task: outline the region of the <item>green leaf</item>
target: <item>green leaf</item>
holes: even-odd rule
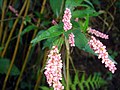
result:
[[[62,37],[52,37],[54,38],[50,38],[46,40],[42,49],[46,48],[47,47],[51,48],[53,46],[58,46],[59,51],[60,50],[62,45],[64,42],[64,38]]]
[[[38,29],[37,28],[37,27],[33,25],[29,25],[31,26],[27,26],[21,33],[21,36],[31,31],[32,30]]]
[[[83,18],[87,16],[89,13],[89,16],[98,16],[100,14],[97,12],[93,9],[86,8],[88,9],[81,10],[77,10],[72,13],[72,17],[74,18],[78,17],[79,18]]]
[[[89,23],[89,14],[87,14],[86,19],[83,30],[84,32],[85,33],[86,33]]]
[[[80,6],[80,4],[84,1],[82,0],[66,0],[66,4],[65,2],[66,7],[71,8],[69,9],[74,9],[74,7]]]
[[[61,29],[59,25],[57,25],[50,27],[50,28],[41,34],[31,41],[31,43],[37,43],[42,40],[54,37],[61,35],[64,31],[65,30]]]
[[[65,38],[61,37],[57,39],[56,39],[53,44],[54,46],[58,46],[58,48],[60,51],[63,43],[64,43],[64,39]]]
[[[94,84],[95,88],[97,88],[97,80],[98,74],[96,72],[93,76],[92,81]]]
[[[31,18],[28,16],[26,16],[24,20],[24,24],[27,25],[27,22],[31,22]]]
[[[88,52],[92,54],[96,55],[93,50],[92,50],[88,44],[88,40],[85,35],[81,32],[79,31],[81,30],[74,30],[73,32],[75,36],[75,45],[80,49],[85,50],[83,51]]]
[[[82,77],[80,81],[82,83],[84,83],[85,79],[85,72],[84,74],[83,72]]]
[[[83,49],[81,49],[92,54],[97,56],[97,54],[92,50],[88,44],[88,42]]]
[[[3,60],[1,57],[0,62],[0,73],[2,74],[6,74],[10,65],[10,60],[6,59],[3,58]],[[18,68],[17,68],[14,64],[10,73],[10,75],[19,75],[20,72]]]
[[[84,87],[82,83],[80,82],[78,85],[80,89],[80,90],[84,90]]]
[[[31,20],[30,16],[26,16],[25,19],[26,22],[31,22]]]
[[[71,87],[71,90],[76,90],[76,84],[73,84],[69,87]]]
[[[91,74],[87,80],[91,86],[92,88],[92,90],[95,90],[94,83],[92,81],[92,77]]]
[[[70,21],[72,22],[72,26],[75,28],[72,29],[76,28],[80,28],[81,27],[79,23],[73,20],[74,21]]]
[[[23,34],[30,32],[32,30],[34,30],[38,28],[39,27],[37,27],[33,25],[29,25],[31,26],[27,26],[22,32],[21,35],[25,35]]]
[[[74,82],[73,82],[76,86],[79,82],[79,78],[78,73],[77,71],[74,78]]]
[[[54,41],[58,39],[58,37],[54,37],[50,38],[49,37],[46,41],[45,39],[44,45],[42,49],[45,49],[46,47],[50,47],[49,48],[53,46]]]
[[[85,84],[87,88],[87,90],[90,90],[90,87],[87,81],[86,80]]]
[[[54,13],[57,17],[59,16],[61,7],[63,2],[65,1],[63,0],[49,0],[50,4],[51,7]]]
[[[80,49],[84,49],[87,44],[88,41],[84,34],[79,31],[81,30],[77,30],[73,31],[73,32],[75,36],[75,45]]]
[[[90,5],[93,9],[94,8],[93,4],[89,1],[91,0],[84,0],[85,3],[89,4],[89,7]]]

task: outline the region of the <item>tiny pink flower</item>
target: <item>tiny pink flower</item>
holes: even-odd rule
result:
[[[74,22],[75,21],[78,22],[79,18],[75,18]]]
[[[15,10],[16,9],[12,6],[10,4],[8,8],[17,16],[18,16],[18,12],[19,11]]]
[[[53,46],[52,49],[52,51],[51,49],[48,56],[48,60],[45,68],[45,72],[44,73],[47,79],[47,81],[49,85],[49,86],[53,86],[54,90],[63,90],[64,89],[64,85],[63,87],[60,81],[61,79],[62,81],[62,65],[61,54],[59,54],[59,51],[57,46]]]
[[[89,31],[87,32],[95,35],[95,36],[106,39],[109,39],[109,36],[100,32],[95,30],[95,29],[90,28],[86,29]]]
[[[109,71],[113,72],[112,73],[116,72],[114,71],[118,69],[116,67],[114,63],[114,62],[111,61],[108,57],[108,53],[106,49],[106,45],[105,47],[100,41],[95,38],[96,37],[91,36],[91,39],[88,43],[92,49],[93,49],[96,54],[98,54],[98,59],[102,58],[100,59],[102,59],[102,63],[104,63],[106,68],[109,68]]]
[[[69,34],[69,43],[71,47],[74,46],[75,46],[75,42],[74,37],[75,37],[73,33]]]
[[[57,25],[57,23],[53,18],[52,23],[53,25]]]

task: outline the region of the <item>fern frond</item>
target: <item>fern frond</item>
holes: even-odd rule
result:
[[[93,75],[89,75],[87,79],[84,72],[81,77],[79,77],[79,73],[77,72],[74,77],[73,82],[69,82],[72,83],[70,85],[70,89],[72,90],[76,90],[78,88],[81,90],[87,90],[85,89],[89,90],[93,90],[97,89],[106,84],[108,83],[101,77],[100,73],[94,73]]]

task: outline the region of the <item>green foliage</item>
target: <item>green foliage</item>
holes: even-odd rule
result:
[[[42,40],[50,38],[55,37],[60,35],[64,32],[62,28],[61,30],[61,27],[58,25],[54,26],[53,26],[49,28],[49,29],[45,31],[41,34],[31,41],[31,43],[37,43]]]
[[[21,32],[21,36],[31,31],[32,30],[34,30],[38,28],[34,25],[30,25],[28,26]]]
[[[93,75],[89,75],[87,79],[85,74],[84,72],[80,78],[78,71],[75,75],[73,80],[71,81],[69,82],[71,82],[70,87],[71,90],[76,90],[76,88],[79,88],[81,90],[94,90],[99,88],[107,84],[107,82],[101,77],[100,73],[94,73]]]
[[[0,61],[0,73],[2,74],[6,74],[10,65],[10,60],[3,58],[1,58]],[[20,72],[18,68],[17,68],[14,64],[10,73],[10,75],[19,75]]]
[[[89,23],[89,14],[87,14],[86,20],[84,25],[83,32],[86,33]]]
[[[73,18],[78,17],[79,18],[83,18],[88,15],[91,16],[98,16],[100,14],[93,9],[88,8],[84,10],[78,10],[74,11],[72,15],[73,15]]]
[[[44,43],[43,49],[47,47],[51,48],[53,46],[58,46],[59,51],[60,50],[62,45],[63,45],[64,41],[63,37],[55,37],[47,39]]]
[[[31,22],[31,18],[28,16],[26,16],[24,20],[24,23],[26,26],[27,22]]]
[[[71,10],[75,8],[74,7],[80,6],[83,1],[84,0],[66,0],[66,4],[65,2],[66,7],[70,8]]]
[[[65,0],[49,0],[50,4],[51,7],[55,15],[58,17],[60,13],[61,7],[62,9],[62,5],[64,1]]]
[[[79,31],[81,30],[76,30],[73,32],[75,36],[75,45],[81,49],[83,49],[86,45],[88,41],[84,34],[81,32]]]
[[[65,38],[69,38],[69,33],[74,33],[75,37],[75,46],[79,49],[97,56],[88,44],[89,38],[87,31],[91,18],[97,16],[101,14],[100,12],[96,12],[96,10],[101,9],[101,7],[94,8],[94,4],[100,7],[101,1],[97,0],[34,0],[28,0],[29,3],[23,4],[27,1],[25,0],[15,0],[15,2],[8,0],[0,0],[1,20],[0,19],[1,24],[0,31],[0,57],[5,57],[0,59],[0,73],[3,78],[7,72],[11,62],[14,62],[15,59],[15,64],[13,64],[12,69],[10,73],[15,80],[17,74],[18,76],[20,73],[19,69],[17,67],[21,68],[21,72],[26,73],[23,75],[21,74],[19,79],[10,82],[16,83],[18,81],[20,82],[22,77],[23,78],[21,83],[20,85],[20,89],[25,89],[32,90],[35,86],[35,82],[40,82],[40,84],[39,90],[53,90],[53,88],[45,86],[43,86],[47,83],[45,81],[46,79],[42,77],[46,60],[46,59],[48,52],[46,48],[47,47],[50,49],[53,45],[57,45],[60,51],[62,47],[62,55],[63,63],[67,65],[65,60],[67,55],[65,50],[63,50],[64,47],[66,50],[65,43]],[[69,83],[70,90],[75,90],[78,88],[81,90],[90,90],[90,89],[94,90],[106,84],[106,81],[99,75],[101,74],[95,73],[93,76],[92,74],[86,77],[86,74],[84,73],[80,76],[78,72],[75,75],[75,77],[72,73],[70,76]],[[65,8],[70,8],[72,16],[71,21],[72,25],[72,29],[65,32],[63,29],[63,24],[62,19]],[[119,52],[114,51],[110,51],[110,55],[109,56],[110,60],[111,60],[117,64],[114,60],[114,59],[118,54]],[[18,18],[13,11],[9,9],[9,5],[12,5],[12,9],[14,9],[20,13],[22,13],[21,14]],[[62,84],[66,87],[66,76],[67,76],[65,72],[63,72],[65,76],[62,80]],[[112,7],[116,6],[116,7],[120,8],[120,2],[116,0],[115,6],[113,2]],[[115,8],[116,9],[110,8],[107,12],[111,12],[112,9],[114,10],[114,14],[117,15],[115,12],[119,12],[119,10]],[[55,20],[57,21],[57,25],[52,26],[51,22],[53,18]],[[105,17],[107,18],[102,18],[100,19],[106,22],[106,23],[110,21],[111,23],[111,20],[109,20],[105,19],[110,17]],[[67,51],[71,54],[73,53],[71,53],[74,49],[74,47],[70,47],[70,51]],[[7,85],[11,87],[6,87],[6,90],[10,88],[13,89],[15,88],[11,85]],[[110,72],[110,76],[108,79],[109,81],[112,80],[112,75]],[[64,66],[64,71],[70,70],[65,68],[67,68],[68,67]],[[116,19],[112,16],[113,12],[110,14],[114,21]],[[108,16],[109,14],[110,13],[106,13],[102,16]],[[8,82],[5,78],[4,85],[8,83]],[[48,2],[43,4],[45,5],[40,4],[44,1]],[[3,8],[4,6],[5,8],[5,12],[2,12]],[[75,21],[76,18],[79,18],[78,22]],[[38,79],[37,78],[45,79],[43,81]],[[13,61],[11,61],[10,58],[14,58]],[[35,46],[34,45],[39,42],[41,42]],[[6,76],[11,79],[8,74]],[[20,38],[18,38],[18,33],[20,36]],[[17,63],[16,60],[20,59]],[[112,26],[112,24],[111,24],[107,26]],[[27,5],[28,7],[28,13],[27,10]],[[9,59],[6,59],[6,57],[9,58]],[[15,87],[19,87],[19,85],[17,86]],[[71,58],[71,56],[68,56],[69,57]],[[93,1],[93,3],[90,2]],[[22,7],[25,6],[25,8]],[[27,15],[24,14],[27,13]],[[30,46],[33,45],[33,47]],[[29,5],[30,2],[30,7]]]

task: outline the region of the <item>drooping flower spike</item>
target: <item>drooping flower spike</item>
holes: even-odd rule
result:
[[[93,49],[96,54],[98,54],[98,59],[102,58],[100,59],[102,59],[102,63],[104,63],[106,68],[108,67],[109,71],[113,72],[112,73],[116,72],[114,71],[117,70],[117,69],[114,62],[113,62],[109,59],[107,49],[106,51],[106,46],[103,45],[102,42],[101,42],[98,40],[93,36],[91,36],[91,39],[88,43],[92,49]]]
[[[57,46],[53,46],[52,49],[53,50],[50,50],[47,61],[47,64],[46,65],[44,74],[45,74],[47,81],[49,85],[49,86],[53,86],[54,90],[63,90],[64,89],[64,85],[63,87],[60,81],[61,79],[62,81],[62,67],[63,67],[61,58],[61,54],[59,54],[59,51]]]
[[[95,35],[95,36],[106,39],[109,39],[109,36],[96,30],[89,27],[87,30],[89,31],[87,32]]]

